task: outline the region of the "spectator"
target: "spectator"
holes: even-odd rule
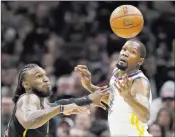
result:
[[[156,84],[155,77],[157,65],[156,62],[156,58],[153,56],[149,56],[145,61],[143,67],[144,68],[146,72],[145,71],[147,78],[148,76],[148,78],[150,82],[152,94],[152,99],[153,99],[157,98],[158,94],[157,96],[158,92],[157,94]]]
[[[76,116],[75,121],[75,128],[82,129],[80,130],[88,131],[90,128],[92,124],[92,121],[90,115],[86,114],[80,114]]]
[[[106,130],[101,133],[100,137],[109,137],[110,135],[110,134],[109,130]]]
[[[13,107],[13,105],[12,98],[8,97],[3,97],[2,100],[2,118],[3,116],[2,121],[2,125],[1,123],[2,128],[2,132],[3,134],[5,130],[7,126],[7,124],[8,124],[12,113]]]
[[[153,122],[150,126],[149,124],[148,131],[153,137],[166,137],[165,134],[165,132],[162,126],[159,124],[155,122]]]
[[[74,122],[69,118],[63,118],[61,122],[59,124],[56,131],[56,137],[69,137],[71,128],[74,126]]]
[[[156,122],[161,125],[166,132],[165,131],[166,137],[173,137],[174,136],[173,125],[173,119],[172,114],[170,110],[166,108],[162,108],[158,113],[157,117]]]
[[[57,82],[57,96],[60,95],[64,94],[68,94],[69,95],[74,94],[75,90],[75,83],[74,79],[70,76],[69,75],[65,75],[65,76],[60,77]]]
[[[148,123],[150,124],[154,121],[156,120],[157,114],[161,108],[168,108],[172,111],[173,111],[175,107],[174,104],[175,91],[174,90],[175,86],[174,88],[174,82],[172,81],[169,81],[165,82],[162,86],[162,87],[160,91],[160,97],[155,99],[156,100],[153,100],[151,107],[151,115],[150,119]]]
[[[2,119],[2,131],[3,131],[9,119],[12,105],[9,100],[13,95],[16,88],[17,73],[23,64],[28,63],[35,63],[44,66],[53,86],[52,90],[53,94],[50,99],[51,102],[57,99],[74,97],[84,95],[89,93],[80,85],[80,78],[78,74],[72,71],[77,64],[86,64],[92,73],[92,79],[93,83],[102,86],[107,85],[114,69],[119,55],[119,51],[126,40],[118,37],[110,30],[109,19],[110,15],[116,7],[125,4],[131,4],[138,7],[144,16],[144,27],[142,31],[136,38],[140,40],[146,45],[147,51],[147,56],[143,70],[150,81],[154,101],[151,106],[151,120],[147,123],[151,124],[155,121],[158,113],[161,108],[167,108],[171,110],[175,109],[174,102],[175,93],[174,90],[174,61],[172,49],[172,42],[174,38],[175,27],[174,26],[175,7],[174,2],[113,2],[108,1],[104,2],[70,2],[54,1],[44,2],[38,1],[32,2],[28,1],[22,2],[23,1],[3,2],[1,3],[2,19],[1,30],[2,38],[1,42],[2,48],[2,54],[1,58],[2,72],[1,82],[2,90]],[[65,121],[60,124],[61,117],[54,117],[50,122],[50,137],[62,137],[89,136],[93,137],[95,133],[97,136],[108,137],[109,133],[106,121],[108,112],[96,107],[91,107],[91,115],[86,116],[78,116],[74,119],[73,115],[72,118],[75,125],[68,130],[64,129],[69,127],[70,123]],[[150,133],[155,127],[155,123],[150,128]]]

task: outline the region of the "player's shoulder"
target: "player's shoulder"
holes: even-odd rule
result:
[[[150,84],[149,80],[146,79],[142,77],[139,77],[135,79],[131,82],[134,84],[141,84],[145,86],[150,86]]]
[[[132,77],[134,81],[135,80],[147,80],[145,81],[149,82],[149,80],[141,70],[140,70]]]
[[[26,93],[22,95],[21,95],[18,100],[17,105],[28,104],[32,103],[36,103],[40,102],[40,100],[38,96],[34,94],[30,93]]]
[[[148,80],[144,77],[138,77],[138,78],[133,80],[132,83],[132,87],[133,91],[138,92],[136,93],[141,93],[146,96],[149,97],[150,97],[150,94],[151,86]]]
[[[132,80],[132,84],[135,88],[136,86],[136,89],[141,90],[145,89],[146,91],[150,91],[151,90],[151,86],[149,80],[145,77],[140,77],[142,76],[138,77]],[[138,88],[139,86],[140,88],[141,89]]]
[[[141,70],[139,70],[138,74],[133,77],[133,79],[132,83],[137,84],[141,84],[147,87],[150,87],[150,83],[149,80]]]

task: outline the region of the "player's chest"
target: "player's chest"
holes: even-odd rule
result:
[[[116,85],[118,85],[119,86],[116,81],[117,79],[114,77],[112,77],[110,81],[110,96],[114,98],[114,97],[120,99],[118,100],[122,99],[123,101],[123,98],[120,94],[120,93],[117,88]],[[128,91],[122,91],[124,92],[128,92],[129,91],[133,97],[137,96],[136,95],[136,92],[135,91],[130,89],[125,89],[128,90]],[[119,79],[119,82],[123,84],[124,84],[122,79]]]

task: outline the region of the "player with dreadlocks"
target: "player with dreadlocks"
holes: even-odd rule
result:
[[[53,103],[47,103],[47,97],[51,95],[51,85],[49,80],[45,72],[42,68],[35,64],[29,64],[27,65],[26,65],[20,70],[18,78],[18,83],[16,91],[13,100],[15,104],[15,106],[9,123],[7,129],[5,133],[5,137],[45,137],[48,135],[49,131],[49,126],[48,121],[53,117],[59,114],[69,115],[74,114],[85,113],[89,113],[89,110],[84,106],[87,105],[92,104],[96,105],[101,106],[101,100],[102,96],[107,95],[108,95],[108,88],[106,87],[100,88],[98,89],[93,93],[88,96],[73,99],[73,98],[69,99],[59,100]]]

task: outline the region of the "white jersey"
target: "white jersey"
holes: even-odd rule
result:
[[[110,80],[110,96],[109,101],[110,107],[108,113],[108,120],[110,132],[112,137],[123,136],[150,136],[152,135],[148,134],[147,129],[148,128],[146,123],[144,123],[140,122],[136,116],[134,114],[131,108],[123,99],[118,92],[116,86],[115,88],[114,83],[117,78],[115,75],[113,75]],[[136,73],[129,76],[127,76],[133,79],[133,80],[141,77],[148,81],[147,77],[141,72],[143,71],[138,70]],[[152,95],[150,90],[150,97],[149,101],[151,105],[152,98]],[[122,78],[119,78],[119,80],[122,80]]]

